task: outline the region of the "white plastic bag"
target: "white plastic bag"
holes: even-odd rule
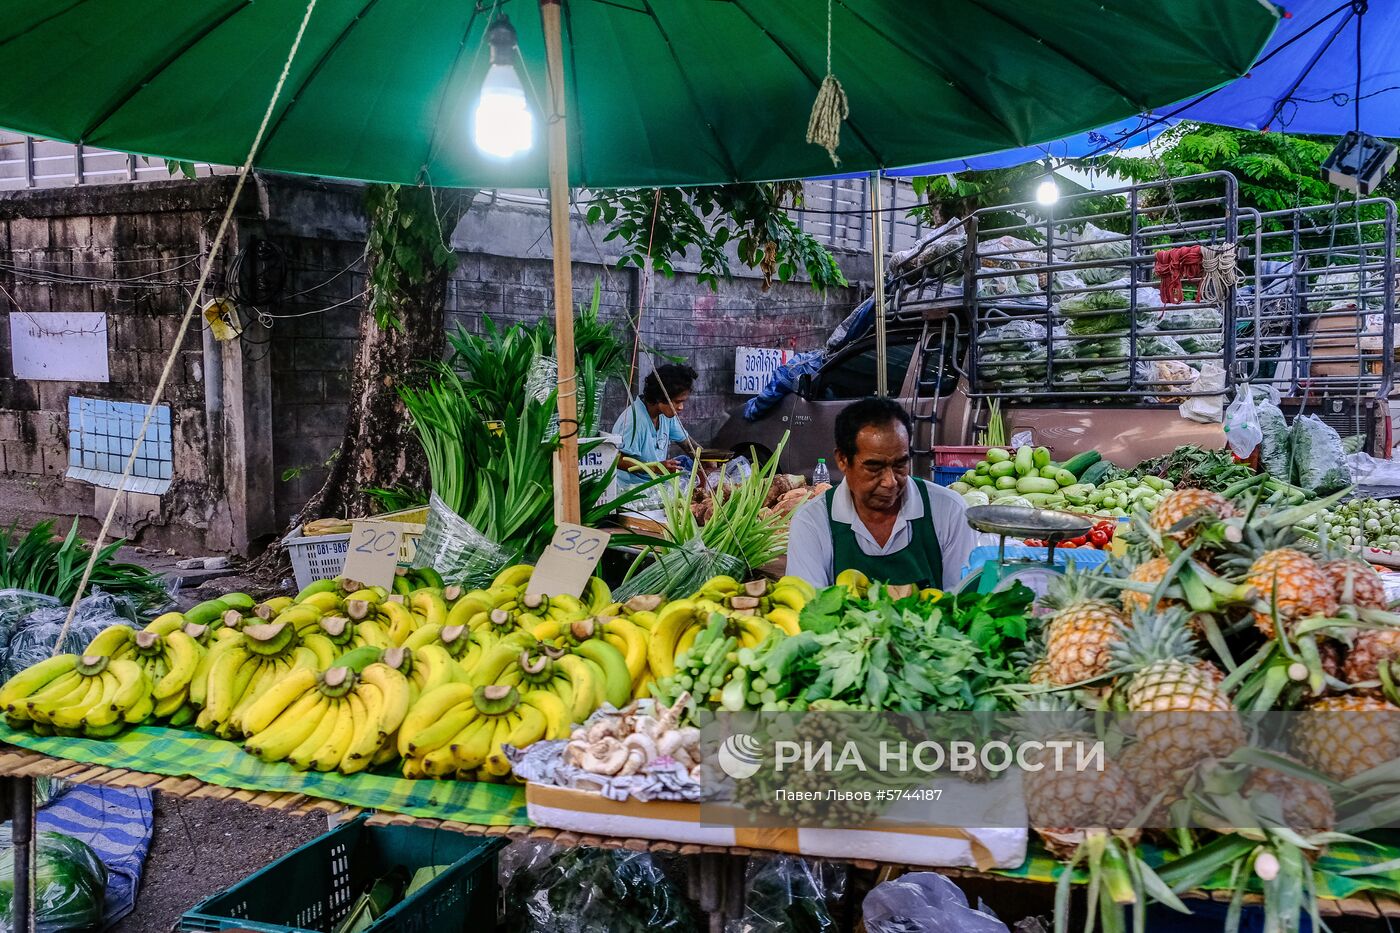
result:
[[[1224,406],[1225,372],[1219,364],[1211,361],[1207,361],[1202,364],[1199,376],[1190,387],[1190,392],[1194,395],[1179,406],[1180,413],[1183,418],[1202,423],[1220,423],[1224,416]]]
[[[945,877],[933,872],[915,872],[878,884],[866,897],[862,905],[863,919],[868,933],[904,933],[911,930],[920,933],[1007,933],[1007,925],[989,913],[969,907],[966,896],[957,885]]]
[[[1253,393],[1248,386],[1240,386],[1224,417],[1223,428],[1228,445],[1237,458],[1244,459],[1249,457],[1262,441],[1263,433]]]
[[[1360,486],[1400,486],[1400,461],[1380,459],[1361,452],[1347,455],[1346,460],[1352,482]]]

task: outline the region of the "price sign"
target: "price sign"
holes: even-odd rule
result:
[[[392,587],[399,558],[402,530],[398,524],[391,522],[365,521],[352,521],[349,546],[343,572],[343,576],[370,586]]]
[[[551,542],[536,565],[527,588],[528,594],[581,596],[608,543],[609,535],[605,532],[572,524],[565,523],[558,526]]]

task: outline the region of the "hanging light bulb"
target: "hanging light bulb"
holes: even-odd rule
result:
[[[477,148],[487,155],[499,159],[510,159],[531,149],[534,144],[534,119],[515,65],[517,44],[516,34],[506,15],[501,15],[488,28],[487,39],[491,46],[490,63],[473,116],[473,136]]]
[[[1043,206],[1049,206],[1054,204],[1059,200],[1060,192],[1053,175],[1047,175],[1039,184],[1036,190],[1036,201]]]

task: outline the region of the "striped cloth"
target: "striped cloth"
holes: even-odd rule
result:
[[[0,721],[0,742],[79,762],[171,776],[192,777],[203,782],[245,790],[296,793],[328,799],[363,808],[389,811],[411,816],[490,825],[528,825],[523,788],[501,784],[407,779],[391,773],[344,776],[337,773],[299,772],[284,763],[266,763],[244,752],[237,743],[216,739],[202,733],[159,726],[141,726],[108,741],[54,736],[45,737],[13,729]]]
[[[151,793],[145,790],[71,785],[39,810],[36,819],[38,830],[61,833],[79,840],[91,847],[108,869],[103,921],[105,926],[112,926],[134,909],[145,859],[151,842],[153,827]]]

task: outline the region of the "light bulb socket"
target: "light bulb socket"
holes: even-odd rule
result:
[[[499,14],[487,29],[486,38],[491,47],[490,60],[491,65],[514,65],[516,56],[517,42],[517,35],[507,15]]]

